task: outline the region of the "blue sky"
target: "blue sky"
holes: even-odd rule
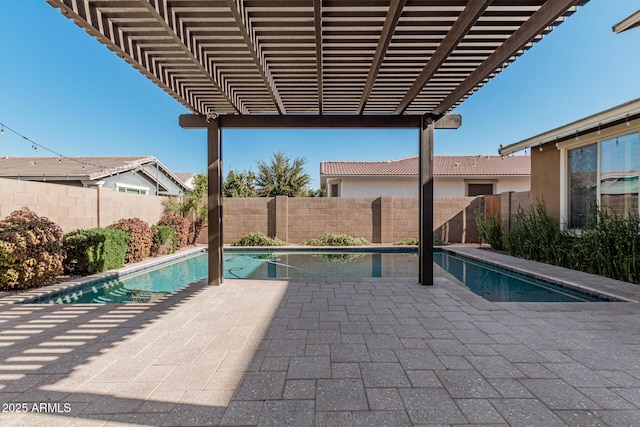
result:
[[[67,156],[92,155],[153,155],[175,172],[206,171],[206,134],[200,130],[184,130],[178,126],[178,116],[189,111],[43,0],[0,1],[0,121],[34,141]],[[435,155],[496,154],[500,144],[507,145],[640,96],[640,28],[615,35],[610,27],[637,10],[640,2],[625,0],[592,0],[467,100],[454,111],[463,116],[463,126],[457,130],[436,131]],[[270,157],[274,151],[283,150],[291,157],[305,156],[314,189],[319,186],[319,163],[323,160],[385,160],[417,154],[417,132],[412,130],[324,130],[270,130],[228,131],[223,134],[223,170],[255,170],[255,161]],[[47,155],[45,150],[33,151],[31,144],[9,131],[0,137],[0,156]]]

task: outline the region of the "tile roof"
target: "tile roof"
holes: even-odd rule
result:
[[[487,176],[502,176],[506,175],[517,176],[526,176],[531,174],[530,156],[494,156],[477,155],[473,156],[434,156],[434,176],[472,176],[476,175]],[[407,176],[418,175],[418,156],[411,156],[388,161],[327,161],[321,162],[320,169],[321,176]]]

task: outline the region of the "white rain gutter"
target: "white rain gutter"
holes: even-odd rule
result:
[[[498,150],[501,155],[508,155],[528,148],[540,146],[547,143],[556,141],[589,133],[596,130],[600,127],[603,129],[609,124],[620,120],[629,119],[633,116],[640,114],[640,97],[631,101],[593,115],[579,120],[510,145],[502,147]]]

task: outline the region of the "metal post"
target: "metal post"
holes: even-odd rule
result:
[[[222,168],[221,149],[222,141],[218,118],[207,120],[208,166],[208,280],[208,284],[216,286],[223,282],[223,241],[222,218]]]
[[[433,285],[433,161],[434,121],[432,117],[423,116],[419,140],[419,249],[419,282],[423,285]]]

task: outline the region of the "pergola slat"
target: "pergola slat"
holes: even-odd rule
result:
[[[587,0],[453,0],[446,2],[438,0],[46,0],[59,8],[195,113],[278,114],[443,114],[453,108],[527,48],[526,44],[538,39],[572,11],[571,6],[584,4]],[[546,10],[554,10],[547,18],[534,18]],[[186,63],[191,64],[192,74],[184,73]]]

